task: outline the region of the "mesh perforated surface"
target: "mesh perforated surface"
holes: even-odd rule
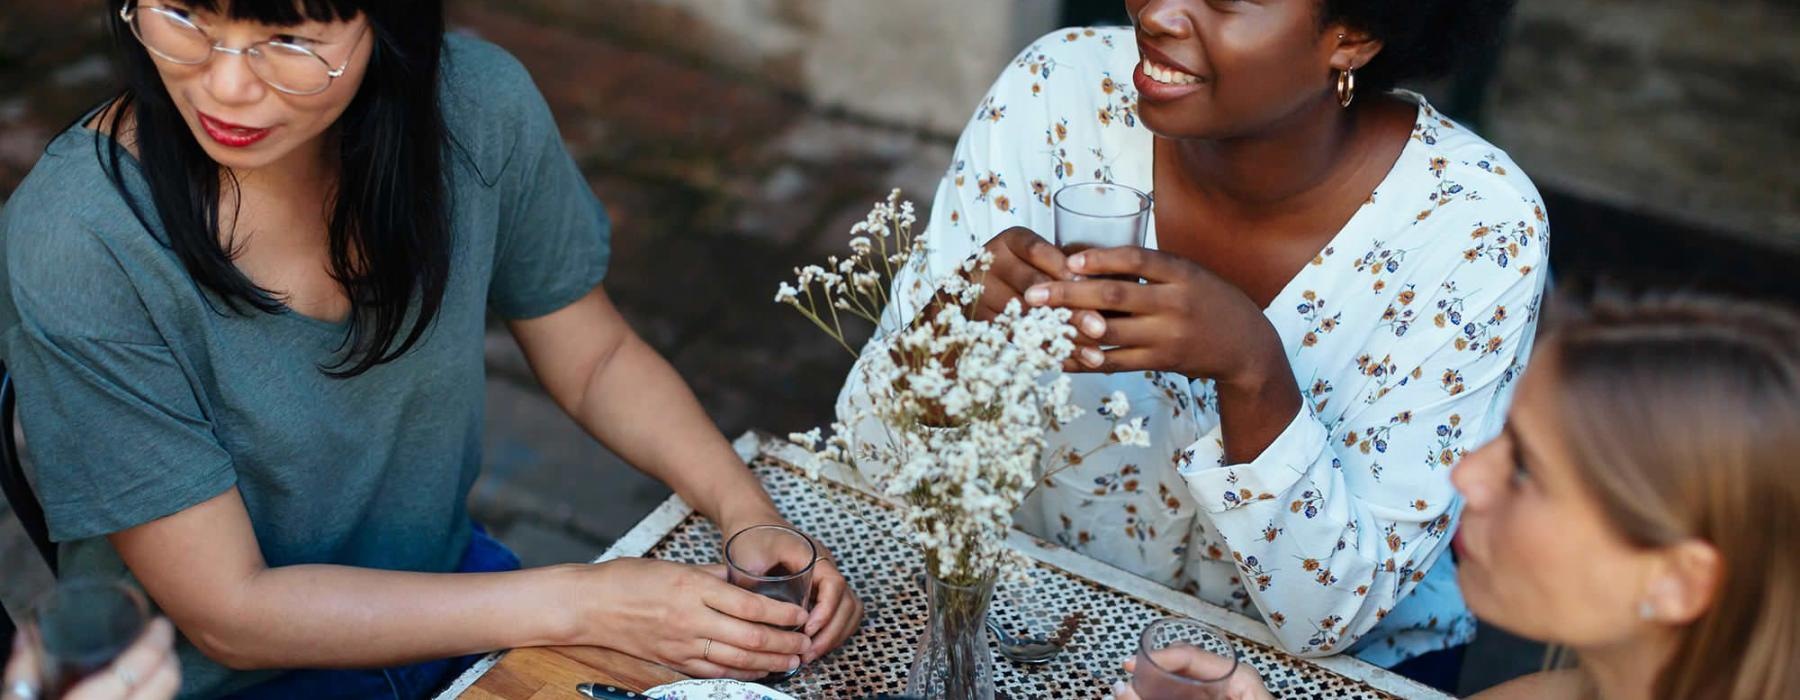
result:
[[[811,481],[788,465],[764,457],[753,466],[786,516],[799,528],[823,540],[867,606],[863,628],[843,648],[806,668],[781,688],[798,698],[858,698],[901,691],[927,612],[926,595],[918,585],[922,559],[895,536],[900,522],[890,506],[847,488]],[[1007,630],[1049,637],[1069,615],[1079,612],[1085,616],[1064,653],[1046,666],[1019,666],[1004,660],[995,649],[999,691],[1013,700],[1110,697],[1111,683],[1125,678],[1119,662],[1135,652],[1141,631],[1153,621],[1176,613],[1045,564],[1037,565],[1025,583],[1003,582],[995,595],[992,616]],[[1336,672],[1240,637],[1234,640],[1242,660],[1254,666],[1277,696],[1297,698],[1385,698],[1390,696]],[[690,514],[649,552],[648,556],[683,562],[707,563],[720,561],[720,533],[706,518]]]

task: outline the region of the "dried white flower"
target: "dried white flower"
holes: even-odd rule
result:
[[[790,433],[788,439],[795,444],[810,450],[817,448],[823,440],[821,428],[814,428],[804,433]]]
[[[1150,443],[1150,435],[1146,429],[1147,417],[1139,417],[1116,424],[1112,432],[1112,439],[1122,445],[1140,447],[1148,447]]]
[[[1130,404],[1124,392],[1116,390],[1103,400],[1098,410],[1099,415],[1114,418],[1126,416],[1130,413]]]
[[[933,574],[950,581],[969,581],[1001,570],[1022,571],[1025,558],[1005,545],[1014,512],[1048,471],[1084,458],[1107,445],[1081,452],[1068,447],[1046,456],[1047,437],[1084,413],[1072,400],[1071,381],[1060,368],[1076,348],[1068,309],[1025,308],[1015,300],[990,321],[972,319],[994,257],[983,250],[937,281],[928,279],[926,240],[912,235],[916,209],[895,190],[851,228],[851,257],[794,269],[797,286],[781,283],[775,301],[792,305],[853,354],[839,320],[857,316],[873,323],[887,305],[891,277],[896,270],[910,269],[943,300],[936,314],[878,337],[860,357],[853,372],[868,390],[826,434],[818,429],[788,436],[818,458],[805,467],[812,472],[825,462],[884,465],[876,487],[900,504],[905,536],[922,551]],[[1098,411],[1117,423],[1108,444],[1148,445],[1145,418],[1126,420],[1130,407],[1121,392],[1104,400]],[[861,440],[852,426],[879,425],[888,440]]]

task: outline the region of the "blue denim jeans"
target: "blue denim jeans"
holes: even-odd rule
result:
[[[232,700],[415,700],[432,697],[480,659],[481,654],[390,668],[370,670],[296,670],[229,696]],[[472,537],[457,571],[463,573],[509,571],[521,568],[520,559],[504,545],[490,537],[479,524],[474,524]]]
[[[1393,667],[1390,671],[1435,688],[1451,695],[1457,694],[1459,682],[1464,663],[1468,645],[1464,644],[1447,649],[1430,652],[1407,660]]]

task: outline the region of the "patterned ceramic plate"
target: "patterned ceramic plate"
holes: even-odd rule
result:
[[[728,679],[712,679],[708,680],[685,680],[656,687],[645,692],[645,696],[658,700],[796,700],[790,696],[764,686]]]

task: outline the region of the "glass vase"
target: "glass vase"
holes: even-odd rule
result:
[[[985,627],[987,615],[995,587],[996,577],[990,573],[971,585],[960,585],[940,580],[934,575],[927,575],[928,622],[921,635],[915,658],[908,676],[906,691],[908,695],[931,700],[993,700],[995,696],[995,666]]]

